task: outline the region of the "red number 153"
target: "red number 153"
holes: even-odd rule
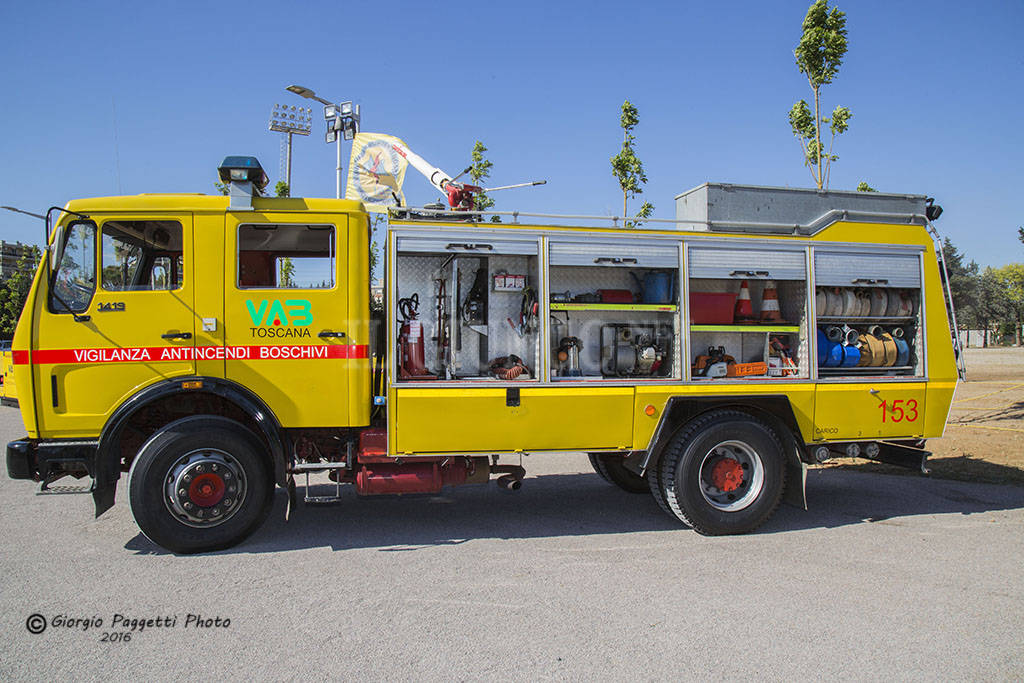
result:
[[[885,401],[881,402],[882,418],[882,423],[887,422],[887,412],[889,421],[897,423],[904,420],[909,421],[916,421],[918,417],[918,404],[916,400],[912,399],[897,399],[889,403]]]

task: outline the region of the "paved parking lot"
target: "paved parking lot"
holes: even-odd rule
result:
[[[270,521],[250,540],[229,552],[177,558],[150,544],[136,529],[122,494],[113,510],[94,521],[89,495],[36,495],[32,483],[0,479],[0,522],[4,547],[0,560],[0,675],[4,680],[67,677],[103,679],[125,675],[178,679],[198,670],[208,679],[323,677],[380,680],[715,678],[733,679],[810,677],[1020,679],[1024,672],[1024,535],[1024,488],[841,471],[814,471],[808,481],[810,512],[783,507],[760,532],[743,537],[705,538],[677,525],[647,496],[630,495],[603,483],[582,456],[527,458],[528,479],[518,494],[469,485],[440,496],[346,500],[336,507],[301,510],[287,523],[282,492]],[[0,441],[23,435],[16,410],[0,408]],[[30,634],[26,621],[35,613],[46,619],[46,631]],[[154,621],[134,631],[116,616]]]

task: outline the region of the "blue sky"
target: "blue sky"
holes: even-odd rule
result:
[[[791,56],[809,0],[768,2],[532,2],[467,4],[250,2],[4,3],[0,13],[4,137],[0,142],[0,203],[36,211],[80,197],[167,191],[212,192],[216,166],[228,154],[256,155],[275,182],[278,178],[279,136],[266,130],[273,103],[306,104],[283,88],[297,82],[332,100],[352,100],[363,105],[363,130],[396,134],[428,160],[454,174],[466,166],[475,139],[488,145],[494,185],[544,178],[547,186],[499,194],[497,208],[566,213],[617,214],[622,199],[608,162],[619,146],[618,109],[627,97],[640,109],[637,150],[649,177],[644,197],[656,205],[656,217],[674,217],[674,195],[706,181],[809,187],[812,183],[785,117],[792,103],[810,93]],[[853,109],[851,128],[837,143],[831,187],[852,190],[862,179],[883,191],[929,194],[946,209],[937,227],[982,266],[1024,261],[1016,230],[1024,221],[1018,202],[1024,185],[1024,129],[1018,121],[1024,102],[1024,4],[1018,0],[976,3],[845,0],[851,49],[835,82],[823,91],[827,110],[840,103]],[[314,109],[314,135],[295,139],[293,193],[303,196],[334,196],[335,147],[324,143],[322,116]],[[4,212],[0,224],[2,238],[38,242],[42,230],[35,220]],[[426,203],[438,195],[411,168],[404,187],[411,204]]]

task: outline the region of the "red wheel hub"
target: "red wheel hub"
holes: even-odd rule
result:
[[[736,490],[742,485],[744,476],[744,471],[740,462],[732,458],[723,458],[716,463],[712,468],[711,475],[712,482],[715,487],[724,492],[731,492]]]
[[[224,497],[226,488],[224,481],[221,476],[215,473],[203,473],[194,478],[189,487],[189,497],[192,502],[201,507],[210,507],[219,503]]]

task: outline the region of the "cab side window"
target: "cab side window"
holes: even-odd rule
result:
[[[238,287],[244,288],[301,289],[330,289],[334,287],[336,250],[335,227],[331,225],[316,225],[294,224],[290,225],[258,224],[239,226],[238,239]]]
[[[96,226],[92,223],[81,222],[73,224],[68,228],[58,262],[55,266],[54,278],[49,302],[51,311],[57,313],[81,313],[87,309],[92,298],[95,287],[95,258]]]
[[[101,286],[106,291],[148,291],[181,289],[183,281],[183,241],[181,224],[175,221],[112,221],[105,224],[102,229]]]

